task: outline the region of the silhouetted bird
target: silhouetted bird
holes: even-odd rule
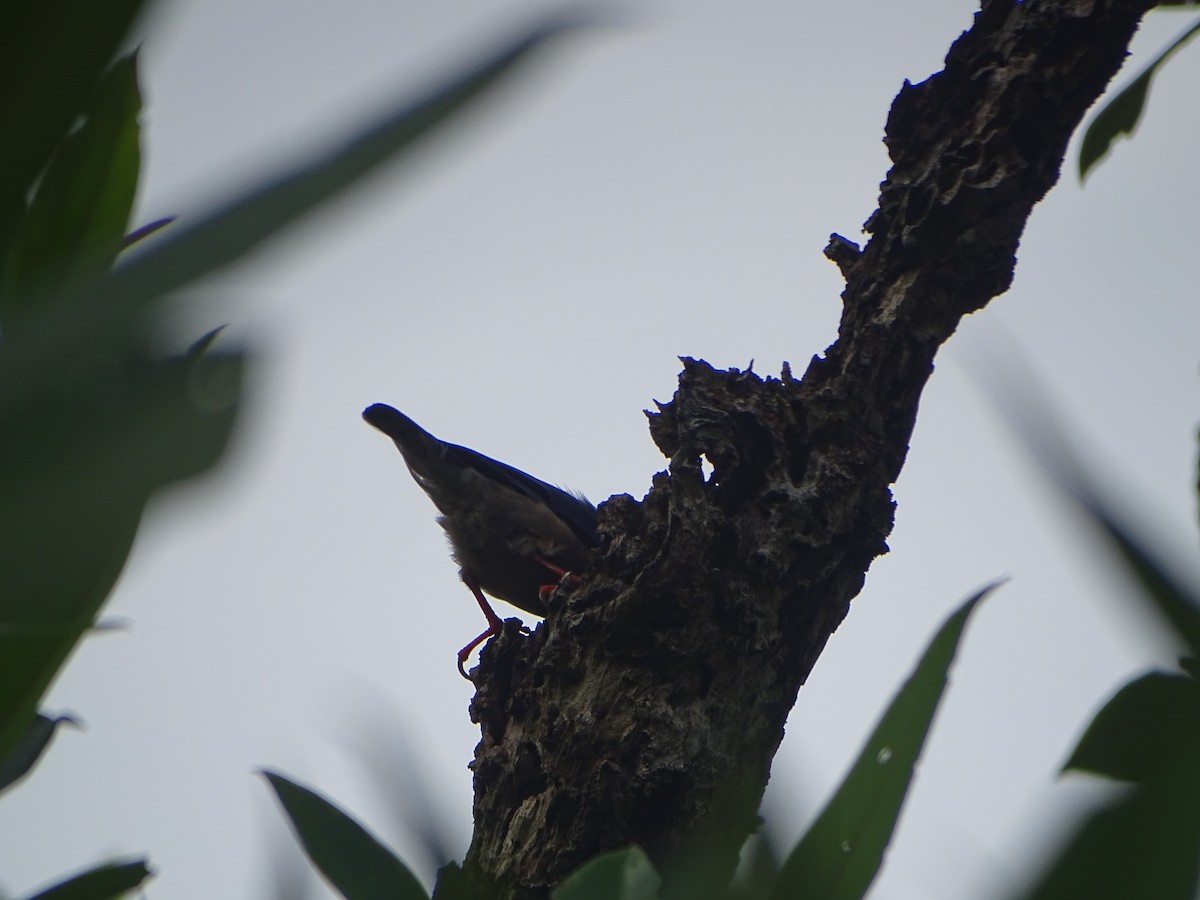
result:
[[[502,628],[502,622],[483,595],[483,591],[538,616],[546,613],[545,597],[566,574],[583,571],[597,542],[597,510],[584,496],[574,495],[470,449],[438,440],[396,409],[384,404],[374,404],[364,411],[363,418],[394,441],[415,480],[426,492],[441,513],[438,522],[447,532],[462,580],[474,595],[489,622],[489,628],[458,653],[458,669],[467,678],[464,665],[472,649]]]

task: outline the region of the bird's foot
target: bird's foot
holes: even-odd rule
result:
[[[491,637],[502,633],[504,629],[504,621],[497,619],[489,629],[481,634],[460,650],[457,655],[458,672],[466,679],[473,682],[466,668],[466,662],[474,649],[485,642]],[[531,629],[522,622],[517,629],[519,633],[527,635],[531,633]],[[507,621],[515,621],[515,618]]]
[[[462,677],[470,681],[472,680],[465,667],[466,662],[473,650],[489,638],[500,631],[501,622],[497,621],[484,632],[474,639],[460,650],[457,655],[457,667]]]
[[[539,598],[544,604],[548,602],[551,596],[561,587],[566,587],[571,588],[577,585],[580,581],[579,577],[568,571],[562,571],[560,580],[557,583],[541,585],[538,589]]]

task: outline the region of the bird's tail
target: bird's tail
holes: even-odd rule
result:
[[[365,421],[392,439],[414,474],[425,475],[440,464],[443,456],[441,441],[426,431],[405,415],[387,404],[377,403],[367,408],[362,414]]]

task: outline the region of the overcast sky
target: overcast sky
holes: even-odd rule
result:
[[[236,442],[219,474],[158,499],[105,616],[128,620],[129,631],[90,638],[52,689],[46,708],[84,718],[87,731],[64,733],[33,777],[0,802],[0,887],[16,895],[106,856],[148,853],[158,874],[148,895],[179,900],[262,897],[283,826],[256,768],[275,767],[337,799],[420,866],[422,862],[366,771],[360,748],[407,734],[395,765],[418,769],[463,853],[470,830],[471,686],[455,672],[454,653],[485,624],[451,563],[432,509],[389,442],[358,419],[366,404],[388,401],[436,433],[600,500],[620,491],[641,497],[664,462],[648,437],[642,410],[672,395],[679,354],[775,374],[785,359],[799,372],[835,338],[842,280],[820,253],[832,230],[857,240],[888,166],[881,131],[895,91],[934,72],[975,9],[967,0],[823,3],[662,1],[626,22],[565,41],[473,115],[241,268],[188,294],[180,327],[193,333],[229,321],[225,338],[260,350]],[[1097,467],[1162,521],[1165,548],[1193,549],[1198,349],[1194,92],[1200,48],[1190,48],[1160,74],[1143,128],[1081,189],[1072,169],[1029,221],[1013,290],[967,320],[939,357],[900,483],[892,553],[878,561],[800,695],[774,768],[768,815],[789,842],[837,779],[934,628],[964,596],[1000,574],[1013,578],[975,617],[873,900],[939,900],[987,896],[1018,881],[1048,824],[1086,796],[1081,780],[1053,777],[1088,715],[1127,677],[1173,658],[1016,447],[971,378],[982,360],[1020,348]],[[516,3],[178,0],[161,6],[143,38],[145,183],[138,218],[196,214],[280,161],[301,157],[394,96],[418,90],[515,28],[536,6]],[[1135,66],[1189,24],[1187,16],[1156,14],[1135,44]]]

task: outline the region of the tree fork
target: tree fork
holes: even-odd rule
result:
[[[835,234],[826,252],[847,278],[838,339],[796,381],[786,366],[779,380],[686,359],[675,397],[650,416],[651,435],[670,462],[641,503],[621,494],[600,507],[603,545],[579,584],[558,590],[545,621],[526,637],[512,623],[482,652],[471,713],[483,732],[474,759],[474,834],[465,865],[468,876],[500,887],[503,896],[541,896],[595,853],[637,842],[663,867],[692,847],[704,848],[690,870],[706,878],[727,878],[750,831],[789,710],[829,636],[842,620],[893,526],[892,485],[904,462],[922,388],[932,371],[935,353],[964,317],[1010,286],[1019,239],[1032,207],[1057,181],[1070,136],[1121,65],[1148,0],[985,0],[972,27],[952,45],[943,70],[918,85],[904,84],[888,116],[885,139],[892,161],[863,250]]]

